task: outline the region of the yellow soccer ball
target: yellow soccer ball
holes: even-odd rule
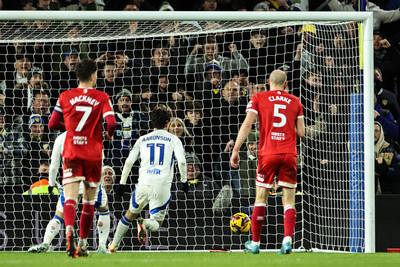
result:
[[[233,215],[230,220],[230,227],[233,232],[247,232],[250,230],[251,226],[251,221],[248,215],[240,212]]]

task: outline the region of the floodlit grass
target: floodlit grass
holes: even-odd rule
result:
[[[385,267],[396,266],[400,266],[400,253],[353,254],[323,253],[294,253],[290,255],[278,255],[275,253],[261,253],[257,255],[242,253],[176,252],[171,253],[163,252],[145,253],[147,252],[131,253],[126,253],[122,252],[109,255],[90,253],[89,258],[80,258],[74,259],[67,257],[66,253],[29,254],[24,252],[0,252],[0,266],[8,267],[11,266],[18,266],[29,267],[34,266],[47,267],[79,266],[83,267],[90,266],[102,267],[119,266],[141,267],[145,266],[164,267],[170,266],[177,267],[192,267],[199,266],[203,267],[220,266],[264,266],[283,267],[288,266],[292,267],[299,266],[348,267],[359,266],[363,267],[372,266],[380,266]]]

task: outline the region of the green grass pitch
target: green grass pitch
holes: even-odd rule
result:
[[[385,267],[400,266],[400,253],[353,254],[335,253],[293,253],[289,255],[278,255],[275,253],[261,253],[257,255],[246,253],[235,253],[185,252],[156,252],[150,253],[142,252],[128,253],[122,252],[109,255],[90,253],[89,258],[80,258],[74,259],[67,257],[66,253],[58,253],[30,254],[22,252],[0,252],[0,266],[9,267],[13,266],[30,267],[34,266],[47,267],[71,267],[76,266],[87,267],[91,266],[100,267],[122,266],[137,267],[149,266],[160,267],[194,267],[199,266],[203,267],[222,266],[251,266],[268,267],[266,266],[280,267],[291,266],[289,267],[305,266],[310,267],[314,266],[329,267],[349,267],[358,266],[362,267],[375,266]]]

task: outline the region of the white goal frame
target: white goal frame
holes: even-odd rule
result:
[[[364,175],[365,173],[364,182],[365,186],[364,195],[364,199],[365,253],[375,253],[375,209],[374,164],[374,145],[373,86],[373,12],[196,12],[192,11],[188,12],[184,11],[179,12],[129,11],[104,11],[100,12],[88,11],[0,11],[0,17],[2,21],[11,20],[15,21],[46,20],[54,20],[59,21],[63,20],[74,21],[141,21],[145,20],[150,21],[157,21],[161,20],[172,21],[199,21],[203,20],[212,21],[304,21],[310,22],[327,21],[355,21],[363,23],[362,32],[360,32],[362,54],[360,54],[363,73],[363,79],[364,97],[363,101],[364,111]]]

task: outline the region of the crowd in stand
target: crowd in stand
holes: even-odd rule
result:
[[[77,86],[75,68],[78,61],[89,56],[99,63],[97,89],[108,92],[113,103],[118,126],[113,140],[104,142],[105,164],[113,166],[118,180],[125,160],[137,138],[149,131],[148,114],[156,105],[165,105],[173,115],[167,131],[180,137],[187,153],[189,188],[193,193],[209,190],[216,194],[226,185],[234,195],[254,196],[254,181],[257,158],[256,150],[257,128],[250,136],[241,158],[246,159],[237,171],[229,167],[229,154],[244,117],[247,103],[256,92],[267,90],[266,81],[270,72],[279,68],[287,72],[292,93],[301,96],[306,118],[306,133],[303,163],[304,179],[315,177],[328,177],[339,170],[348,173],[347,154],[349,103],[349,92],[358,90],[361,79],[358,64],[358,25],[352,22],[339,26],[325,26],[305,25],[205,35],[178,35],[166,38],[142,38],[125,40],[28,43],[16,42],[0,45],[0,184],[11,185],[8,192],[25,192],[35,181],[47,177],[43,165],[48,164],[54,140],[58,133],[49,131],[47,125],[51,112],[60,93]],[[377,193],[397,193],[400,189],[399,101],[400,97],[400,34],[395,30],[400,16],[399,9],[384,10],[385,6],[399,8],[400,1],[375,1],[377,5],[369,2],[367,8],[376,14],[374,22],[375,92],[375,148]],[[304,11],[309,10],[349,10],[358,8],[348,1],[299,1],[274,0],[266,1],[214,0],[188,1],[98,0],[33,0],[13,1],[0,0],[0,7],[5,9],[44,10],[124,10],[130,11],[147,10],[251,11],[270,12],[276,10]],[[159,26],[200,30],[202,26],[197,21],[185,21]],[[67,23],[68,38],[79,37],[84,29],[82,23]],[[33,26],[45,30],[49,27],[45,21],[34,21]],[[132,21],[128,30],[133,33],[141,26]],[[137,172],[133,170],[133,183]],[[302,190],[316,190],[310,187]]]

